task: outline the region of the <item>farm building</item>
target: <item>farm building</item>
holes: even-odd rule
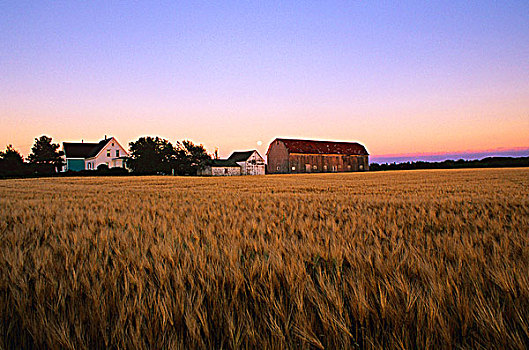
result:
[[[198,175],[207,176],[234,176],[241,175],[241,166],[236,163],[236,162],[229,160],[214,159],[209,161],[198,170]]]
[[[267,153],[268,173],[302,173],[325,172],[341,172],[364,171],[368,170],[369,166],[368,159],[369,155],[365,147],[359,143],[351,142],[318,141],[314,140],[302,140],[277,138],[269,146]]]
[[[125,167],[125,160],[129,155],[127,151],[122,147],[114,137],[106,138],[97,143],[91,143],[79,142],[75,143],[71,142],[63,142],[63,148],[66,160],[66,165],[65,170],[77,171],[86,170],[96,170],[101,165],[105,165],[110,168],[121,167]]]
[[[249,150],[251,151],[233,152],[228,159],[229,160],[235,162],[241,167],[241,175],[265,175],[265,164],[264,160],[259,153],[255,150]]]

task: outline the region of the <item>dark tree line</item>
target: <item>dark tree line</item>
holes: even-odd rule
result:
[[[26,176],[34,174],[52,174],[60,170],[64,164],[63,155],[65,154],[59,150],[59,144],[52,143],[52,138],[44,135],[39,138],[36,138],[31,153],[28,157],[26,162],[17,150],[14,149],[12,145],[8,145],[5,151],[0,151],[0,177],[9,177]]]
[[[448,160],[440,162],[430,162],[420,161],[414,162],[392,163],[386,164],[370,163],[370,171],[401,170],[426,169],[441,169],[464,168],[483,168],[506,167],[529,167],[529,157],[488,157],[480,160]]]
[[[128,166],[133,172],[143,174],[164,174],[187,175],[196,175],[199,166],[211,158],[202,145],[195,145],[190,141],[184,140],[173,145],[167,140],[156,137],[141,137],[137,141],[129,143],[130,148],[130,157],[128,160]]]

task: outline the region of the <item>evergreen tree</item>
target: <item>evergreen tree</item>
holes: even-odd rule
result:
[[[14,149],[13,145],[8,145],[5,152],[0,151],[0,176],[16,176],[23,175],[27,172],[27,168],[24,162],[23,158],[18,151]]]
[[[32,152],[28,157],[29,162],[33,165],[36,171],[42,173],[50,173],[60,171],[65,163],[63,158],[64,152],[59,150],[59,144],[52,143],[52,138],[44,135],[39,138],[36,138],[32,148]]]

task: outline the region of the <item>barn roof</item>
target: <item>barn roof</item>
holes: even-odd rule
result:
[[[111,140],[109,139],[105,139],[97,143],[83,143],[63,142],[63,147],[65,154],[66,158],[88,158],[96,156],[102,148],[104,148],[106,144]]]
[[[228,159],[215,159],[208,161],[207,165],[208,165],[212,167],[240,167],[235,161]]]
[[[361,144],[354,142],[323,141],[315,140],[310,140],[288,139],[279,138],[275,141],[280,141],[284,143],[289,153],[316,154],[328,154],[351,155],[368,155],[366,148]]]
[[[256,150],[252,150],[248,151],[243,151],[233,152],[228,159],[229,160],[231,160],[235,162],[242,162],[248,160],[248,159],[255,151]]]

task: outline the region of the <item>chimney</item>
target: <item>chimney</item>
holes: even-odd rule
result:
[[[84,140],[82,138],[81,142],[84,143]]]
[[[107,139],[107,135],[105,135],[104,137],[105,141]]]
[[[215,151],[214,155],[214,159],[219,159],[218,156],[218,148],[216,148]]]

